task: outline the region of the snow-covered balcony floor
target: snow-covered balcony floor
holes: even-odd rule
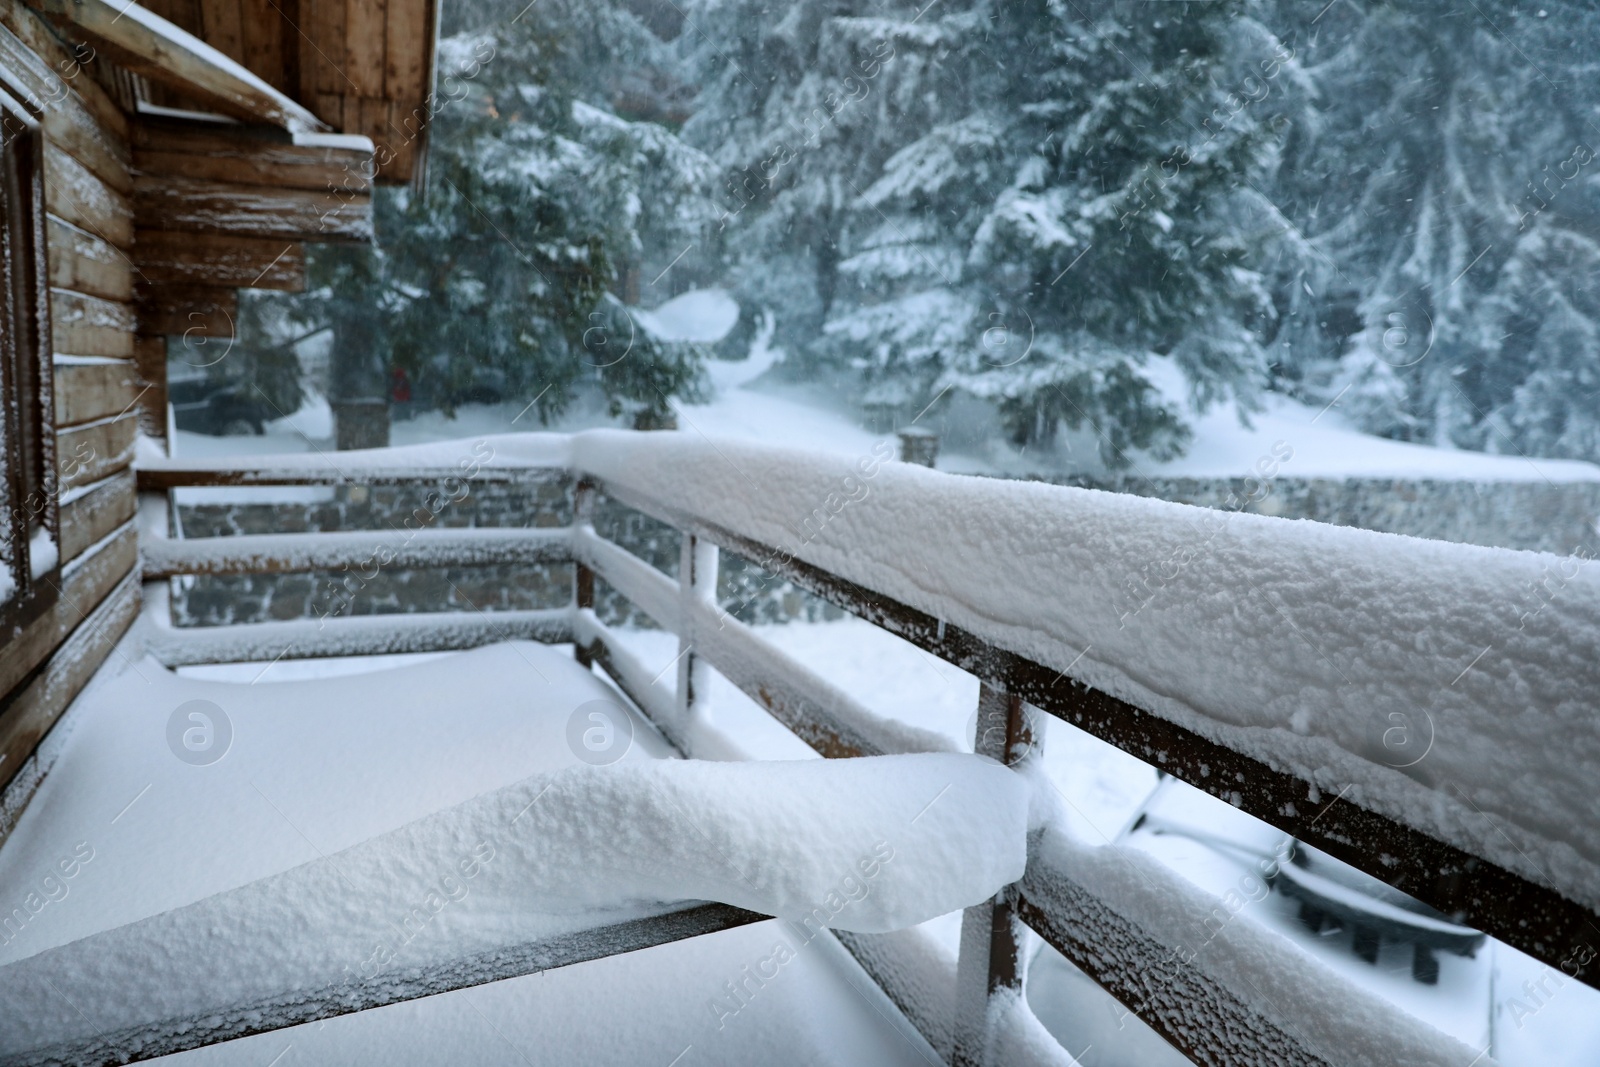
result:
[[[183,677],[151,660],[108,664],[107,676],[81,700],[61,754],[0,854],[0,900],[22,904],[32,917],[0,949],[4,965],[308,864],[494,789],[579,763],[566,736],[570,712],[589,701],[627,702],[562,648],[511,641],[396,666],[374,661],[341,676],[248,684],[260,667],[238,669],[238,683]],[[249,1037],[170,1057],[192,1063],[491,1064],[656,1063],[924,1064],[935,1060],[932,1050],[849,954],[828,935],[803,941],[795,926],[772,920],[630,953]],[[460,841],[464,865],[438,871],[437,886],[395,876],[386,895],[363,882],[359,907],[378,920],[371,948],[341,963],[334,944],[322,946],[335,972],[402,979],[474,915],[474,890],[491,883],[496,863],[514,864],[507,841]],[[174,992],[146,986],[105,989],[118,961],[100,952],[82,954],[74,986],[49,990],[63,1017],[47,1024],[57,1035],[74,1020],[96,1030]],[[204,704],[226,754],[210,764],[181,760],[166,742],[165,724],[191,700],[221,709],[232,737]],[[189,941],[166,941],[151,974],[172,966],[203,972],[205,958],[234,954],[232,934],[191,928]],[[661,908],[637,906],[547,917],[532,924],[553,935],[624,921]],[[638,729],[623,763],[672,758],[671,747],[647,729]],[[270,938],[292,943],[312,932],[270,923],[294,912],[270,911],[259,917]],[[723,986],[760,967],[775,974],[735,1001]],[[629,812],[594,810],[592,822],[627,837]],[[25,982],[0,981],[0,1002],[31,997]],[[334,884],[324,903],[335,912],[355,890]],[[6,1053],[27,1028],[7,1025]]]
[[[1,1064],[45,1062],[53,1045],[71,1062],[115,1062],[366,1009],[375,1019],[424,1009],[379,1007],[435,992],[471,1008],[474,985],[556,967],[636,948],[642,961],[678,937],[762,948],[701,994],[698,972],[653,971],[713,1042],[747,1020],[801,948],[760,944],[761,916],[819,915],[861,970],[828,937],[830,997],[849,992],[880,1017],[813,1011],[805,1040],[763,1032],[755,1058],[710,1044],[710,1062],[828,1061],[889,1062],[870,1042],[971,1067],[1069,1061],[1027,1010],[1025,943],[1036,934],[1194,1062],[1458,1066],[1483,1053],[1405,1015],[1254,922],[1230,922],[1231,899],[1110,839],[1081,840],[1041,775],[1044,716],[1092,735],[1470,927],[1593,986],[1597,835],[1592,818],[1597,577],[1577,560],[1445,544],[1058,487],[962,478],[871,457],[796,452],[676,434],[516,435],[445,446],[225,464],[152,461],[139,472],[144,642],[115,665],[117,700],[102,685],[37,761],[51,771],[26,827],[0,865],[0,889],[20,891],[34,921],[90,923],[23,950],[0,980]],[[168,579],[370,566],[570,565],[565,606],[174,627]],[[467,478],[519,487],[565,485],[564,526],[473,534],[426,526],[378,546],[367,531],[187,538],[172,520],[174,493],[193,488],[436,486],[453,495]],[[835,671],[816,670],[727,611],[718,587],[722,552],[826,601],[977,683],[972,729],[952,738],[927,712],[887,716]],[[229,757],[207,767],[184,762],[184,695],[138,676],[143,650],[168,667],[321,656],[465,649],[525,637],[573,651],[506,644],[539,678],[458,655],[431,690],[393,670],[394,696],[372,677],[316,684],[350,694],[235,720]],[[108,867],[77,853],[137,815],[172,837],[209,827],[178,854],[143,845],[137,909],[106,918],[73,885]],[[616,710],[623,695],[683,760],[635,758],[588,767],[572,718],[598,693]],[[754,760],[713,730],[719,678],[825,759]],[[161,782],[237,766],[230,796],[280,836],[277,853],[255,844],[224,802],[188,794],[158,819],[149,760],[167,761]],[[597,588],[622,598],[675,638],[676,657],[649,665],[598,610]],[[628,509],[674,531],[676,567],[636,554],[597,519],[599,504]],[[674,1038],[649,1061],[690,1063],[696,1040],[635,1011],[629,1024]],[[960,909],[959,952],[920,942],[910,927]],[[168,873],[201,863],[221,890],[176,897]],[[237,846],[258,866],[233,869],[210,852]],[[866,856],[883,839],[895,850],[886,874]],[[242,755],[266,718],[278,742]],[[550,1028],[570,1027],[576,1002],[561,1000]],[[144,708],[138,743],[124,719]],[[229,692],[267,691],[244,676]]]

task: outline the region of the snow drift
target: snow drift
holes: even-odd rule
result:
[[[741,764],[665,760],[571,767],[502,788],[319,860],[161,914],[52,949],[0,969],[0,1056],[59,1042],[259,1003],[462,958],[658,911],[662,902],[712,899],[792,920],[809,930],[883,931],[905,927],[985,899],[1024,873],[1029,798],[1022,777],[981,756],[926,754],[852,760]]]

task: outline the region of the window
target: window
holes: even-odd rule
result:
[[[42,142],[37,117],[19,100],[0,90],[0,121],[3,125],[3,146],[0,151],[0,290],[0,438],[5,476],[0,493],[0,618],[8,627],[23,624],[54,600],[59,522],[51,424],[51,357],[42,189]]]

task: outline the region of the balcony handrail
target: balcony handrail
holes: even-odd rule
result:
[[[713,665],[825,756],[843,756],[949,747],[939,735],[883,720],[722,612],[714,602],[717,547],[732,552],[976,675],[1007,744],[1024,735],[1030,707],[1054,715],[1594,986],[1600,985],[1590,943],[1600,911],[1561,892],[1595,890],[1583,861],[1552,871],[1528,856],[1508,865],[1501,849],[1473,851],[1435,831],[1440,793],[1423,819],[1372,799],[1354,778],[1342,790],[1239,728],[1198,717],[1117,680],[1102,659],[1091,671],[1028,634],[1051,621],[994,610],[994,601],[914,581],[896,550],[895,522],[950,495],[985,503],[976,481],[913,468],[873,466],[869,490],[888,500],[878,509],[829,503],[854,468],[859,489],[868,466],[844,459],[696,440],[689,435],[589,433],[566,438],[548,434],[490,468],[507,481],[565,471],[577,481],[577,516],[572,527],[541,533],[551,547],[561,542],[577,563],[572,606],[541,614],[543,640],[575,640],[581,659],[599,663],[675,745],[693,754],[690,714],[699,672]],[[1230,981],[1227,961],[1193,962],[1173,953],[1172,933],[1124,915],[1076,873],[1039,856],[1025,879],[993,904],[997,932],[1024,920],[1197,1062],[1255,1062],[1260,1033],[1278,1034],[1274,1062],[1325,1062],[1280,1013],[1261,1014],[1266,992],[1236,988],[1249,974],[1234,968],[1232,989],[1183,1008],[1210,965]],[[336,461],[273,457],[238,466],[165,464],[139,473],[141,489],[163,491],[190,485],[295,484],[426,484],[453,469],[448,464],[339,452]],[[1189,529],[1199,510],[1152,501],[1108,502],[1106,493],[1035,485],[989,505],[997,537],[1052,509],[1083,520],[1085,537],[1110,519],[1128,519],[1130,537],[1147,537],[1164,523]],[[592,610],[596,575],[680,638],[679,685],[670,698]],[[589,511],[601,493],[683,532],[681,583],[595,532]],[[1327,527],[1313,546],[1333,568],[1379,550],[1417,567],[1446,562],[1444,545]],[[1492,574],[1479,587],[1503,589],[1541,574],[1550,562],[1533,554],[1471,549]],[[226,556],[231,567],[283,562],[213,546],[186,556],[175,541],[170,554],[149,561],[151,578]],[[341,648],[391,648],[404,628],[418,645],[428,626],[385,617],[354,620],[364,632]],[[1277,520],[1239,515],[1247,549],[1308,552]],[[361,539],[321,536],[317,546],[296,556],[329,566],[352,561]],[[988,960],[984,995],[1016,985],[1017,966],[1001,952]],[[794,531],[811,509],[783,507],[814,498],[824,522],[802,540]],[[868,966],[888,992],[918,1018],[890,968]],[[212,627],[173,631],[168,654],[197,663],[176,648]],[[1555,620],[1584,622],[1580,596],[1550,612]],[[497,637],[486,623],[473,636],[456,629],[443,648]],[[845,939],[865,962],[875,957],[859,934]],[[1589,754],[1581,744],[1566,754],[1579,762]],[[459,452],[471,442],[426,448]],[[284,647],[276,633],[270,656]]]

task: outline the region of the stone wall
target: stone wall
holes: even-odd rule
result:
[[[570,563],[417,569],[358,567],[306,574],[187,577],[178,581],[172,603],[176,625],[187,626],[413,612],[538,609],[566,606],[573,595]],[[316,501],[183,504],[178,510],[184,537],[354,530],[395,530],[398,544],[409,530],[421,528],[552,528],[571,524],[573,483],[565,473],[553,472],[526,485],[468,484],[468,495],[456,502],[434,487],[355,487],[333,490],[330,499]],[[718,595],[726,611],[745,622],[838,618],[842,612],[738,557],[723,554]],[[681,537],[675,529],[600,497],[593,517],[598,531],[673,577],[677,575]],[[596,612],[608,624],[652,627],[656,624],[602,581],[597,581]]]
[[[570,600],[572,585],[570,564],[416,569],[359,567],[305,574],[188,577],[180,580],[172,601],[177,625],[202,625],[405,612],[535,609],[561,606]],[[455,501],[439,487],[352,487],[333,490],[331,499],[316,501],[184,504],[178,510],[184,537],[353,530],[395,530],[398,545],[412,529],[485,527],[548,528],[570,524],[572,509],[571,478],[555,471],[526,485],[468,484],[468,495]]]
[[[1426,480],[1275,478],[1268,481],[1269,492],[1262,496],[1260,482],[1246,478],[1225,479],[1168,477],[1151,479],[1129,474],[1108,478],[1031,478],[1228,510],[1237,510],[1469,544],[1570,554],[1580,548],[1592,554],[1600,545],[1595,526],[1600,520],[1600,483],[1501,482],[1489,483]]]

